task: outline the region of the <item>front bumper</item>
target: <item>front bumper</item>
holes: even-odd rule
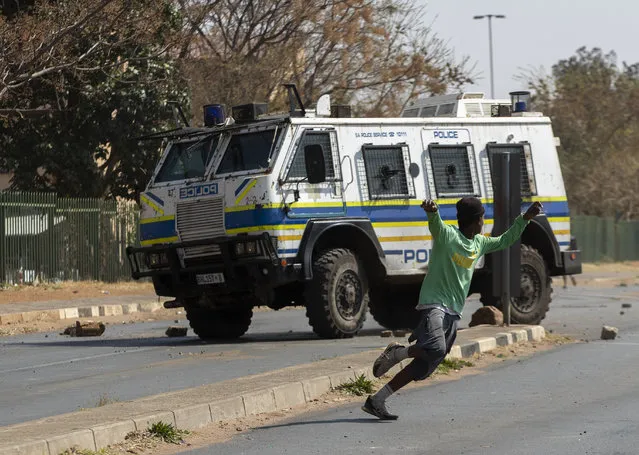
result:
[[[162,295],[181,297],[196,296],[206,292],[212,294],[233,294],[254,292],[255,288],[274,287],[294,280],[296,269],[280,259],[268,233],[257,235],[224,236],[203,240],[189,241],[143,247],[126,247],[133,280],[151,276],[155,282],[161,282],[165,291]],[[184,249],[191,247],[213,246],[218,245],[220,254],[194,258],[185,258]],[[249,256],[236,256],[234,246],[238,243],[257,242],[257,253]],[[222,274],[224,280],[206,284],[198,283],[198,277],[206,274]],[[149,266],[147,259],[149,254],[162,255],[161,265]]]

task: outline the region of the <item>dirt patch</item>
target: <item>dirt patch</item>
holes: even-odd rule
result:
[[[76,321],[84,322],[93,321],[101,321],[106,325],[105,336],[109,331],[109,325],[118,324],[127,324],[131,323],[170,320],[172,324],[176,320],[183,319],[186,317],[183,308],[176,309],[161,309],[151,313],[134,313],[126,315],[84,318],[78,318],[54,321],[47,320],[37,321],[31,321],[27,323],[8,324],[0,326],[0,336],[11,336],[30,333],[38,333],[54,331],[61,333],[68,327],[74,325]]]
[[[343,391],[333,390],[320,398],[301,406],[285,410],[223,422],[218,422],[189,433],[177,444],[166,443],[157,439],[151,441],[147,439],[142,445],[136,439],[108,448],[99,453],[106,455],[126,455],[132,453],[143,455],[173,455],[188,449],[193,449],[227,441],[237,435],[263,426],[277,424],[286,419],[291,419],[309,412],[326,410],[349,404],[363,403],[366,397],[352,395]],[[540,352],[546,351],[567,343],[576,342],[570,338],[546,333],[546,338],[538,342],[525,342],[498,348],[488,353],[480,354],[465,360],[470,361],[473,365],[443,373],[437,373],[425,381],[408,385],[404,390],[409,390],[419,387],[426,387],[432,384],[457,380],[466,376],[480,374],[492,365],[504,362],[516,362]],[[374,390],[378,390],[391,378],[387,376],[373,382]],[[354,416],[352,418],[369,417],[364,413]]]
[[[32,321],[25,323],[9,323],[4,325],[0,325],[0,337],[18,335],[32,333],[38,333],[54,331],[61,332],[68,327],[75,324],[76,321],[84,322],[93,321],[99,321],[104,322],[107,327],[105,333],[108,334],[108,326],[112,324],[129,324],[139,322],[161,321],[165,320],[175,324],[175,320],[181,320],[182,325],[188,327],[188,321],[185,321],[186,315],[184,308],[180,308],[166,309],[162,308],[153,312],[141,312],[115,316],[97,317],[77,318],[54,321],[48,320]],[[275,311],[267,307],[257,307],[253,309],[254,312]],[[288,307],[278,311],[301,309],[303,307]],[[187,336],[193,336],[190,326],[187,332]]]
[[[587,263],[583,264],[583,272],[596,274],[601,273],[611,273],[628,272],[635,273],[639,274],[639,261],[628,261],[624,262],[596,263]]]
[[[4,304],[28,302],[36,302],[56,300],[71,300],[85,298],[95,298],[113,296],[138,295],[155,295],[152,283],[136,281],[125,282],[109,283],[86,281],[78,282],[66,281],[58,283],[48,283],[37,285],[9,286],[0,289],[0,305]]]
[[[565,285],[569,288],[583,286],[598,288],[607,288],[618,287],[639,286],[639,261],[626,261],[628,262],[600,263],[591,263],[583,264],[582,274],[566,277],[564,282],[564,277],[554,277],[553,282],[555,287],[562,287]],[[571,282],[574,278],[575,282]]]

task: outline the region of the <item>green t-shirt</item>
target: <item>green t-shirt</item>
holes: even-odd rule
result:
[[[424,279],[420,290],[418,309],[422,309],[428,305],[440,305],[461,315],[471,282],[476,262],[483,255],[507,248],[514,244],[520,237],[528,223],[520,214],[511,227],[499,237],[487,237],[480,234],[471,239],[466,238],[459,229],[445,224],[442,220],[438,211],[428,213],[428,224],[433,240],[433,245],[430,257],[427,275]]]

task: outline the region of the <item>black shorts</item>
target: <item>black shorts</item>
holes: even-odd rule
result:
[[[433,306],[419,311],[421,311],[420,321],[413,334],[416,340],[415,345],[420,348],[420,355],[414,359],[409,365],[412,371],[414,381],[425,379],[433,373],[437,367],[451,350],[456,338],[459,316],[449,314],[439,307]]]

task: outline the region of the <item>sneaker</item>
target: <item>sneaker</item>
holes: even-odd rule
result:
[[[405,346],[395,342],[393,342],[388,345],[384,351],[375,361],[373,367],[373,375],[377,378],[381,377],[387,372],[395,365],[399,362],[395,358],[394,351],[399,348],[403,348]]]
[[[395,420],[399,419],[397,415],[390,414],[386,408],[384,401],[380,403],[373,399],[373,397],[369,395],[365,403],[361,408],[365,412],[372,415],[377,417],[382,420]]]

